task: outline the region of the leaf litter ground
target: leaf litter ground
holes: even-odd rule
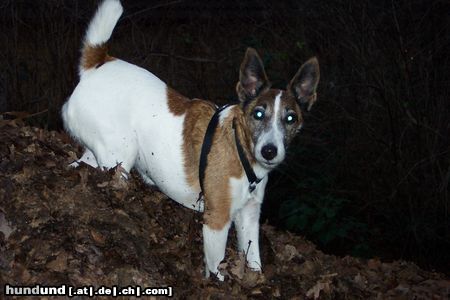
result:
[[[103,172],[85,165],[76,169],[67,167],[80,153],[80,149],[66,134],[30,127],[5,125],[0,128],[0,291],[3,296],[4,284],[19,285],[70,285],[78,287],[90,285],[99,286],[140,286],[145,287],[172,286],[176,299],[413,299],[446,299],[450,297],[450,280],[445,275],[422,270],[412,263],[401,261],[387,263],[375,258],[367,260],[347,256],[339,257],[323,254],[302,237],[279,231],[268,225],[262,225],[261,246],[264,269],[263,275],[247,270],[244,255],[235,251],[235,235],[232,229],[228,243],[226,259],[220,266],[227,275],[224,283],[204,278],[201,228],[202,218],[200,213],[182,207],[158,191],[144,184],[137,174],[132,173],[128,181],[121,179],[120,167],[108,172]]]

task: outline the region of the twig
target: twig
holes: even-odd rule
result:
[[[126,17],[127,18],[132,18],[136,16],[146,12],[150,10],[156,9],[162,7],[169,6],[175,4],[177,4],[183,2],[183,0],[178,0],[170,2],[158,4],[154,6],[143,9],[136,12],[132,14],[128,14]]]
[[[182,60],[189,61],[204,63],[218,63],[224,60],[225,59],[221,59],[219,60],[206,58],[194,57],[189,57],[173,54],[166,53],[160,52],[151,52],[146,55],[151,56],[168,57]]]

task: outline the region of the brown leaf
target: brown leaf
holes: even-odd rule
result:
[[[241,282],[242,285],[247,288],[252,288],[256,286],[265,282],[266,281],[264,276],[265,275],[259,272],[253,271],[247,269]]]
[[[15,148],[14,144],[11,144],[9,147],[10,154],[9,155],[9,159],[12,161],[16,160],[15,159]]]
[[[365,289],[367,285],[367,281],[365,277],[363,277],[359,272],[353,279],[354,283],[362,290],[364,290]]]
[[[129,185],[126,178],[130,178],[131,175],[119,164],[119,166],[118,164],[114,170],[114,172],[113,177],[110,183],[110,185],[113,189],[118,190],[128,190]]]
[[[62,272],[66,270],[67,268],[67,262],[68,254],[64,251],[63,251],[59,253],[59,254],[54,260],[46,264],[47,268],[56,272]]]
[[[325,281],[319,281],[311,288],[307,291],[306,296],[309,298],[314,297],[314,299],[319,299],[320,294],[322,291],[327,294],[329,294],[331,291],[331,281],[327,280]]]
[[[299,256],[299,254],[295,246],[287,244],[286,246],[285,244],[283,255],[284,260],[289,261],[293,259],[295,257]]]
[[[88,180],[89,174],[88,170],[85,168],[81,168],[78,173],[80,177],[80,184],[84,190],[85,189],[86,189],[87,184]]]
[[[90,232],[91,236],[96,243],[100,245],[104,245],[106,240],[106,237],[97,231],[93,229],[91,229]]]
[[[36,171],[35,169],[27,166],[25,166],[22,171],[21,173],[18,173],[12,176],[13,180],[14,180],[19,183],[24,183],[28,181],[31,177],[35,175]]]
[[[239,257],[238,259],[234,261],[234,265],[230,268],[230,273],[239,279],[243,279],[246,265],[244,254],[242,251],[240,252],[239,253]]]
[[[97,184],[97,187],[102,188],[104,188],[108,186],[110,184],[108,183],[110,182],[107,181]]]
[[[46,222],[46,220],[42,218],[34,218],[30,223],[31,228],[36,228],[40,226],[42,224]]]
[[[56,167],[56,163],[54,161],[48,160],[45,164],[46,168],[52,168]]]
[[[22,281],[22,283],[28,283],[29,279],[30,281],[31,276],[30,272],[26,269],[23,269],[23,270],[20,277]]]
[[[372,258],[374,259],[369,259],[367,262],[367,266],[370,268],[368,269],[377,270],[381,267],[381,261],[377,258]]]
[[[277,287],[276,286],[272,292],[272,296],[277,298],[281,297],[280,289]]]

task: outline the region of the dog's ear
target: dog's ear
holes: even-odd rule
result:
[[[319,63],[316,57],[313,57],[303,64],[289,84],[287,89],[292,92],[295,96],[300,106],[306,106],[306,109],[309,111],[316,100],[316,89],[319,81],[320,75]]]
[[[245,57],[240,67],[240,71],[239,82],[237,83],[236,90],[239,98],[241,102],[248,101],[253,99],[258,96],[263,89],[267,88],[270,84],[267,78],[262,61],[254,48],[248,48],[246,52]]]

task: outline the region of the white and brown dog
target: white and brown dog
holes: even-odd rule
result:
[[[285,90],[271,89],[260,58],[254,49],[248,49],[240,69],[240,75],[236,90],[241,103],[228,106],[215,115],[216,107],[212,102],[196,99],[190,100],[173,90],[153,74],[139,67],[108,55],[106,45],[123,10],[119,0],[106,0],[99,7],[86,32],[79,69],[80,81],[69,99],[62,109],[62,116],[67,131],[85,147],[85,152],[79,161],[95,167],[111,168],[119,164],[128,172],[134,166],[148,184],[155,185],[170,198],[189,208],[204,211],[203,239],[207,277],[210,271],[224,280],[217,267],[224,257],[228,231],[233,220],[237,231],[239,249],[246,252],[247,263],[252,270],[261,271],[261,265],[258,240],[260,207],[263,200],[269,172],[284,160],[286,148],[303,124],[301,105],[309,109],[316,100],[316,89],[319,78],[319,67],[316,58],[309,59],[299,70]],[[216,127],[212,127],[207,155],[207,164],[199,171],[200,158],[206,131],[212,116],[216,115]],[[199,173],[204,173],[202,184],[204,201],[197,201],[201,190]],[[249,172],[258,179],[251,182]]]

